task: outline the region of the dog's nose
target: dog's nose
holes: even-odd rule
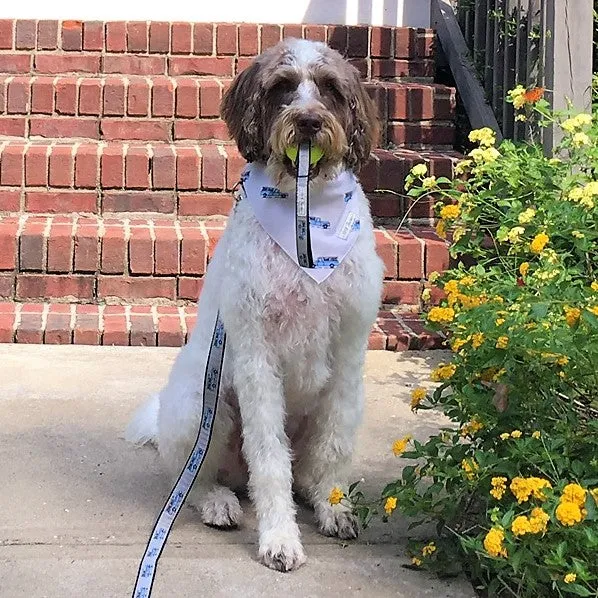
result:
[[[300,134],[305,137],[310,138],[314,136],[322,127],[322,122],[320,118],[316,116],[310,115],[306,115],[298,118],[297,123],[297,127]]]

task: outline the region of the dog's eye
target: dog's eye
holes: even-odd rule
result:
[[[280,79],[272,86],[270,90],[277,93],[281,94],[285,94],[291,92],[295,89],[295,83],[288,79]]]
[[[342,100],[344,97],[337,84],[333,79],[327,79],[323,81],[322,85],[324,92],[338,100]]]

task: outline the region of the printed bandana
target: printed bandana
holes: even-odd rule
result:
[[[337,177],[319,188],[317,194],[310,186],[309,205],[309,225],[314,268],[300,268],[319,284],[325,280],[347,255],[359,235],[360,223],[359,205],[354,196],[358,191],[358,184],[352,172],[344,171]],[[268,234],[298,266],[295,226],[295,189],[290,193],[281,192],[272,182],[266,173],[265,167],[259,164],[250,163],[241,177],[242,195],[251,205],[257,220]]]

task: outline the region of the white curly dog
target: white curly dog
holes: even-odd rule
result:
[[[255,506],[259,527],[259,559],[267,566],[284,572],[296,569],[306,561],[296,517],[293,489],[313,507],[320,533],[345,539],[357,537],[356,520],[345,506],[327,501],[333,487],[345,489],[358,426],[362,418],[364,398],[363,370],[369,332],[376,318],[382,289],[383,265],[376,252],[368,201],[359,185],[354,193],[360,214],[360,231],[356,242],[337,268],[320,284],[304,273],[261,227],[248,201],[237,202],[208,268],[199,303],[197,324],[187,345],[179,353],[165,388],[137,411],[126,432],[127,439],[138,444],[154,443],[171,477],[176,480],[195,441],[201,415],[204,369],[217,312],[221,315],[227,336],[219,404],[210,448],[188,500],[207,525],[223,528],[236,527],[242,520],[242,510],[235,490],[246,485]],[[222,115],[245,160],[262,166],[279,189],[294,192],[295,170],[285,151],[290,145],[309,141],[323,149],[324,156],[309,172],[312,194],[346,170],[357,173],[368,159],[378,128],[374,106],[361,84],[358,72],[335,51],[321,43],[287,39],[262,54],[236,78],[223,100]]]

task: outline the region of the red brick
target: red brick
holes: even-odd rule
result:
[[[31,62],[32,54],[0,54],[0,72],[10,74],[22,74],[29,73],[31,69]]]
[[[0,156],[0,184],[7,186],[21,186],[24,178],[24,160],[25,146],[22,144],[11,144],[4,148]]]
[[[83,48],[83,25],[81,21],[62,21],[62,49],[66,51],[81,51]]]
[[[177,56],[169,59],[168,73],[173,76],[186,75],[205,75],[232,76],[233,72],[233,57],[217,57],[209,56],[189,57]]]
[[[383,261],[385,266],[385,278],[393,279],[397,277],[397,246],[395,241],[388,235],[381,231],[375,231],[376,243],[376,249],[378,254]]]
[[[302,39],[303,35],[303,29],[302,25],[298,24],[284,24],[282,31],[282,38],[287,39],[291,38]]]
[[[59,220],[55,219],[52,223],[48,239],[47,268],[47,272],[68,272],[71,270],[73,261],[73,247],[72,243],[73,239],[72,231],[73,229],[72,222],[67,218],[63,218]]]
[[[200,90],[200,114],[202,118],[207,117],[215,117],[219,116],[220,110],[220,106],[222,95],[222,86],[218,80],[211,80],[202,80]]]
[[[37,31],[37,50],[55,50],[58,46],[58,21],[52,20],[43,20],[38,22]]]
[[[48,191],[29,191],[25,193],[25,211],[33,213],[55,213],[88,212],[92,213],[97,211],[97,195],[95,191],[64,191],[60,192]]]
[[[8,303],[4,304],[0,303],[0,343],[12,343],[14,340],[15,311],[15,305]],[[11,295],[10,291],[6,288],[2,281],[11,279],[7,276],[0,276],[0,296],[7,297]]]
[[[206,265],[206,240],[200,227],[195,223],[182,222],[181,225],[183,235],[181,247],[181,274],[204,274]]]
[[[102,98],[102,89],[101,82],[96,79],[83,79],[80,84],[79,91],[79,113],[82,115],[101,115]]]
[[[226,188],[226,160],[219,150],[218,146],[208,145],[202,146],[202,173],[201,188],[208,190],[221,190]]]
[[[80,72],[87,73],[98,73],[100,69],[100,56],[85,53],[77,54],[48,54],[40,53],[35,56],[35,72],[43,74],[57,74],[76,73]]]
[[[39,77],[34,80],[32,84],[32,102],[31,111],[34,113],[52,114],[54,106],[54,88],[53,79],[48,77]]]
[[[5,49],[9,50],[13,48],[14,25],[14,21],[7,19],[2,19],[0,22],[0,49]]]
[[[158,278],[150,277],[117,277],[100,275],[98,282],[98,298],[103,299],[114,297],[127,300],[147,299],[162,298],[172,300],[176,299],[176,279],[169,277],[162,277]]]
[[[310,24],[304,27],[304,38],[315,41],[326,42],[326,25],[318,25]]]
[[[400,217],[403,213],[401,198],[391,193],[376,193],[369,196],[370,205],[372,216],[382,218],[395,218]]]
[[[59,78],[56,84],[56,111],[62,114],[75,115],[77,111],[77,79],[73,78]]]
[[[133,310],[130,315],[130,322],[131,326],[130,335],[130,342],[131,346],[155,346],[157,342],[157,337],[153,317],[150,306],[133,306]]]
[[[25,137],[26,131],[26,119],[23,117],[6,117],[0,116],[0,136]]]
[[[157,77],[153,79],[152,96],[152,116],[157,117],[172,117],[174,113],[174,104],[175,90],[174,85],[171,79],[166,77]]]
[[[213,139],[218,140],[227,139],[229,136],[227,128],[224,122],[220,119],[214,119],[212,120],[204,120],[194,121],[190,120],[184,121],[175,121],[174,126],[174,131],[175,139],[180,140],[188,140],[190,139],[194,141],[209,140]]]
[[[99,267],[100,248],[99,229],[98,223],[95,219],[87,218],[77,218],[77,226],[74,237],[74,270],[77,272],[96,272]]]
[[[210,23],[194,23],[193,42],[193,53],[201,55],[211,55],[213,52],[213,33],[214,25]]]
[[[20,211],[20,191],[12,190],[4,190],[0,189],[0,212],[15,212]]]
[[[170,125],[167,121],[141,120],[103,119],[101,123],[101,129],[103,137],[107,140],[150,140],[169,141],[171,133],[170,129]]]
[[[232,208],[233,199],[231,193],[195,193],[191,194],[181,194],[179,197],[179,215],[184,216],[199,216],[228,215]]]
[[[15,335],[15,342],[20,343],[35,343],[39,344],[43,342],[42,314],[44,309],[44,304],[26,304],[21,307],[20,322]]]
[[[452,124],[440,124],[431,125],[427,123],[393,122],[388,125],[388,141],[398,145],[410,146],[431,145],[442,145],[453,146],[455,138],[455,130]]]
[[[200,189],[201,160],[196,148],[176,148],[177,160],[177,189]]]
[[[103,114],[110,115],[116,115],[123,116],[125,112],[126,80],[122,77],[110,77],[106,79],[104,86],[103,103]]]
[[[239,54],[243,56],[256,56],[259,52],[259,38],[258,25],[254,24],[243,23],[238,25],[238,36]]]
[[[126,311],[124,306],[116,305],[109,305],[104,308],[102,345],[129,346],[129,332],[127,324]]]
[[[388,304],[419,305],[422,289],[421,283],[418,281],[384,281],[383,303]]]
[[[4,218],[0,220],[0,270],[12,270],[16,267],[18,243],[17,234],[19,226],[19,221],[15,218]]]
[[[226,189],[231,190],[238,184],[242,172],[246,165],[246,161],[242,158],[235,146],[226,146],[227,158]]]
[[[44,339],[44,344],[70,344],[72,336],[71,327],[71,305],[67,304],[50,304],[47,316]]]
[[[114,222],[114,223],[106,223],[104,234],[102,239],[101,252],[101,272],[111,274],[123,274],[126,270],[127,251],[126,250],[127,245],[125,237],[125,232],[123,224]]]
[[[170,214],[175,211],[175,199],[173,193],[159,192],[105,192],[103,198],[102,210],[110,212],[154,212]]]
[[[17,20],[16,24],[15,41],[15,48],[18,50],[33,50],[36,46],[36,21],[32,20]]]
[[[348,30],[348,26],[343,25],[328,26],[328,45],[334,49],[340,52],[343,56],[347,56]]]
[[[101,186],[108,188],[119,188],[124,186],[124,146],[120,144],[110,144],[103,149],[101,156]]]
[[[390,58],[392,54],[392,44],[393,30],[389,27],[380,27],[376,26],[371,28],[370,37],[370,55],[373,57]]]
[[[63,117],[59,118],[45,117],[32,117],[30,120],[30,135],[48,138],[72,138],[77,137],[95,139],[99,139],[98,123],[96,119],[85,119],[78,117]]]
[[[197,321],[197,313],[195,309],[191,313],[186,309],[185,317],[185,321],[187,329],[187,339],[189,339]],[[200,280],[200,291],[203,281]]]
[[[396,191],[402,191],[405,177],[404,167],[400,159],[391,152],[383,151],[377,151],[377,155],[379,160],[379,182],[378,184],[380,189]]]
[[[252,57],[238,57],[236,61],[235,74],[236,76],[242,72],[247,68],[256,60]]]
[[[410,279],[421,280],[424,276],[424,265],[423,244],[410,232],[404,231],[400,231],[393,234],[398,244],[398,278],[403,280]]]
[[[412,58],[416,56],[416,37],[417,33],[414,29],[401,27],[395,29],[395,33],[394,56],[397,58]]]
[[[46,186],[48,183],[48,152],[49,146],[45,145],[41,146],[30,146],[27,150],[25,158],[25,184],[28,186]]]
[[[170,50],[170,24],[166,22],[150,22],[149,43],[149,53],[168,53]]]
[[[128,114],[131,116],[148,116],[149,112],[150,91],[150,87],[147,81],[141,78],[135,78],[130,81],[128,88]]]
[[[192,51],[192,24],[187,22],[178,22],[172,24],[171,31],[171,52],[174,54],[190,54]]]
[[[87,51],[102,51],[104,46],[104,26],[103,22],[97,21],[87,21],[83,23],[83,49]]]
[[[31,94],[30,81],[29,77],[16,77],[8,83],[7,90],[7,112],[14,114],[25,114],[29,111],[29,107],[31,99]]]
[[[17,276],[16,298],[21,300],[42,299],[59,299],[82,300],[91,300],[93,297],[93,287],[94,277],[89,275],[63,274],[22,274]]]
[[[212,225],[212,221],[206,222],[206,231],[208,239],[208,263],[212,259],[214,251],[224,232],[224,227],[219,228]]]
[[[75,324],[73,332],[73,343],[80,345],[99,345],[101,338],[99,319],[99,307],[96,305],[76,305],[76,315]]]
[[[176,160],[173,147],[169,146],[159,146],[154,149],[152,160],[152,186],[156,189],[174,189],[176,180]]]
[[[203,285],[203,278],[187,277],[180,277],[178,283],[178,299],[197,301],[201,292]]]
[[[106,25],[106,50],[109,52],[125,52],[127,41],[126,24],[123,22],[108,22]]]
[[[438,237],[432,230],[417,227],[413,229],[416,236],[423,239],[425,243],[425,273],[427,278],[431,272],[443,272],[448,268],[449,262],[448,246],[446,242]]]
[[[164,222],[163,224],[155,223],[154,229],[155,237],[155,254],[154,273],[160,275],[175,275],[179,273],[179,263],[180,245],[177,234],[173,224]]]
[[[281,39],[281,29],[280,25],[269,24],[267,25],[261,25],[261,47],[260,51],[262,52],[267,49],[277,44]]]
[[[369,26],[350,26],[348,29],[348,37],[347,41],[348,55],[350,57],[364,57],[368,56],[369,50]]]
[[[127,22],[126,26],[127,36],[127,50],[130,52],[148,52],[148,24],[145,22]]]
[[[153,243],[148,225],[142,225],[138,220],[131,223],[130,231],[129,250],[129,270],[131,274],[152,274],[154,269],[153,262]]]
[[[103,72],[110,74],[154,75],[164,74],[166,66],[165,58],[161,56],[105,55],[103,61]]]
[[[130,188],[147,189],[149,185],[149,157],[147,147],[129,147],[125,159],[125,187]]]
[[[74,178],[74,163],[73,148],[70,146],[53,146],[51,150],[49,161],[49,185],[55,187],[68,187],[72,186]]]
[[[379,157],[375,154],[371,154],[369,160],[359,173],[359,178],[362,186],[365,192],[369,192],[379,188]]]
[[[385,334],[378,330],[375,330],[370,333],[368,340],[368,350],[386,350],[386,346],[387,338]]]
[[[170,308],[167,306],[158,308],[158,346],[180,347],[184,342],[185,335],[182,328],[180,315],[177,308]]]
[[[216,32],[216,55],[233,55],[237,54],[237,24],[223,23],[225,24],[218,24]]]
[[[194,78],[192,79],[182,79],[178,81],[176,92],[176,116],[180,117],[195,118],[199,116],[199,82]]]

